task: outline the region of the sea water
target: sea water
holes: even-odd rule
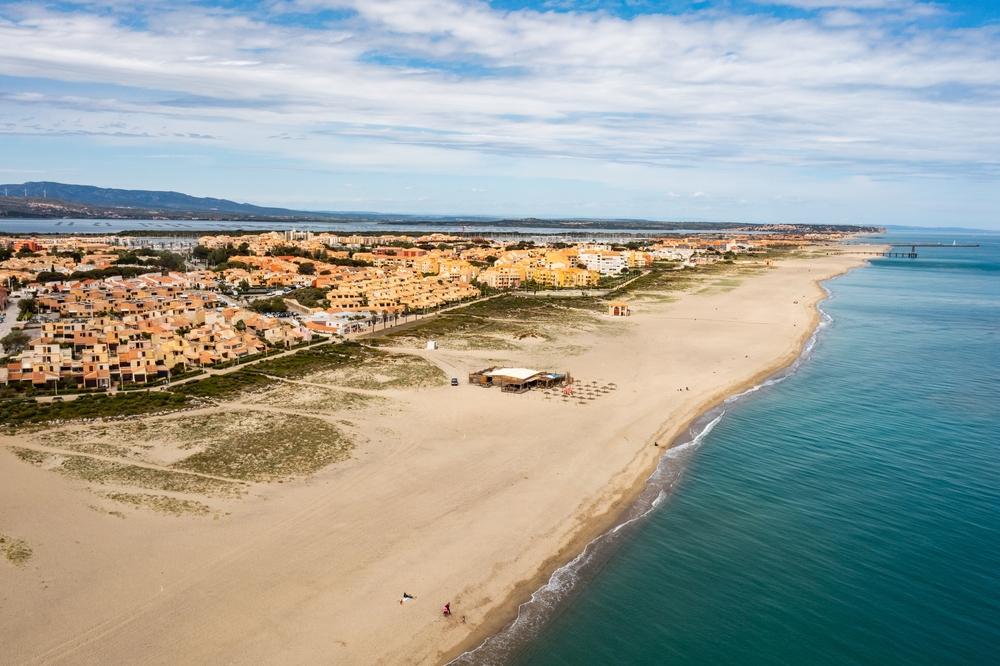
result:
[[[548,606],[527,640],[495,654],[503,661],[533,666],[611,664],[1000,664],[1000,235],[896,234],[890,241],[981,243],[981,248],[919,249],[919,259],[885,259],[827,283],[831,297],[821,306],[830,318],[809,355],[790,376],[727,406],[709,434],[665,464],[671,478],[658,503],[590,574]]]

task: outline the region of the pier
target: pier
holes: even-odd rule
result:
[[[942,243],[891,243],[890,248],[909,248],[909,251],[901,250],[891,250],[880,252],[860,252],[859,254],[870,256],[879,256],[889,258],[903,258],[914,259],[918,258],[917,248],[925,248],[929,247],[938,248],[979,248],[980,244],[962,244],[954,243],[950,244]]]

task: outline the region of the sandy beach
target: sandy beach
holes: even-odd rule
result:
[[[54,455],[66,441],[100,459],[117,459],[101,442],[148,441],[142,464],[152,471],[168,470],[185,428],[168,428],[169,415],[148,418],[141,434],[117,424],[88,444],[84,427],[0,437],[0,531],[30,543],[33,557],[19,568],[0,561],[0,635],[5,663],[285,663],[443,663],[511,621],[518,604],[612,521],[639,491],[668,444],[707,408],[794,361],[818,321],[816,303],[826,295],[819,283],[865,263],[859,255],[822,250],[737,275],[709,277],[679,292],[640,291],[629,296],[634,316],[615,320],[596,311],[553,328],[559,335],[514,337],[501,346],[443,336],[438,350],[423,350],[421,331],[391,339],[385,349],[423,359],[461,383],[381,387],[336,373],[285,382],[270,400],[241,398],[183,416],[237,423],[301,419],[348,434],[355,445],[348,454],[307,478],[248,482],[241,498],[208,493],[201,514],[118,507],[91,485],[13,455],[12,446]],[[593,400],[569,400],[539,392],[512,395],[465,384],[466,374],[494,364],[569,371],[579,382],[594,383]],[[316,407],[323,392],[334,389],[337,408]],[[454,612],[448,619],[440,611],[447,601]]]

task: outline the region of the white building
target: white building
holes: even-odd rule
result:
[[[695,251],[694,249],[684,248],[660,247],[662,248],[657,248],[652,252],[657,259],[676,261],[687,261],[691,258]]]
[[[578,257],[580,261],[585,264],[587,269],[598,272],[602,275],[617,275],[628,270],[628,261],[626,256],[622,253],[605,250],[594,250],[593,249],[580,250]]]
[[[312,239],[312,231],[299,231],[293,228],[289,230],[285,230],[284,235],[286,241],[308,241]]]

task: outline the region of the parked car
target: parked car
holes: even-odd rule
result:
[[[459,381],[457,377],[452,377],[451,380],[451,386],[459,386]]]

